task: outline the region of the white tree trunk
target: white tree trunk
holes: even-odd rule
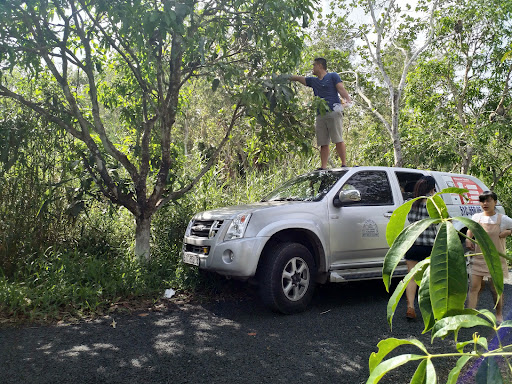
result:
[[[151,218],[136,218],[136,225],[135,248],[135,256],[141,259],[150,260],[150,249],[151,227]]]

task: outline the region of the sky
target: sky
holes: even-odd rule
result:
[[[355,20],[361,22],[365,22],[369,21],[370,16],[361,11],[357,12],[357,11],[351,16],[353,16]],[[403,7],[407,4],[408,4],[412,5],[411,6],[413,10],[417,4],[417,0],[395,0],[395,4],[397,4]],[[320,4],[321,4],[322,9],[324,16],[328,13],[330,8],[329,4],[332,0],[321,0]]]

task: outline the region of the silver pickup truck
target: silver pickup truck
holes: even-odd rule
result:
[[[438,191],[451,186],[469,189],[469,201],[465,201],[460,195],[450,194],[442,195],[451,216],[469,216],[480,211],[478,195],[487,188],[482,182],[473,176],[440,172],[388,167],[354,167],[315,171],[301,175],[287,182],[258,203],[226,207],[198,213],[191,220],[186,230],[181,258],[185,263],[229,277],[245,280],[255,280],[258,284],[263,302],[272,309],[284,313],[294,313],[304,310],[310,302],[316,283],[339,282],[381,278],[383,260],[388,248],[385,235],[387,223],[394,210],[411,197],[416,182],[423,174],[435,177]],[[395,276],[406,274],[406,268],[403,263],[395,272]],[[499,205],[498,210],[503,213],[503,208]]]

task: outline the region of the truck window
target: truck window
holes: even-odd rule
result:
[[[395,173],[397,177],[400,187],[401,192],[404,200],[405,201],[409,200],[413,198],[414,187],[416,183],[423,175],[422,173],[414,172],[405,172],[397,171]]]
[[[342,187],[343,190],[351,189],[355,189],[359,191],[361,195],[361,201],[355,204],[351,204],[351,206],[358,205],[393,205],[393,198],[390,185],[386,171],[362,171],[355,174],[347,180],[347,181]]]

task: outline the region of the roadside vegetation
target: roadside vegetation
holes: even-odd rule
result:
[[[0,316],[5,321],[44,321],[95,316],[120,308],[137,307],[138,301],[150,306],[160,299],[168,287],[186,296],[201,291],[206,294],[222,289],[223,279],[215,276],[202,275],[196,270],[181,263],[180,253],[184,231],[192,215],[198,211],[226,205],[256,202],[285,180],[313,168],[312,159],[289,159],[281,165],[265,170],[252,170],[242,177],[230,178],[227,168],[219,164],[212,168],[201,181],[194,192],[160,211],[155,217],[152,230],[152,259],[145,260],[135,257],[133,251],[133,221],[128,213],[122,209],[109,209],[105,205],[93,200],[83,201],[86,206],[79,217],[73,217],[64,196],[53,196],[52,204],[46,204],[46,209],[59,206],[62,223],[57,229],[53,226],[46,228],[54,219],[43,220],[40,204],[31,204],[32,210],[25,210],[27,219],[22,225],[18,222],[16,228],[5,225],[16,221],[4,221],[4,227],[1,256],[0,293]],[[3,218],[9,217],[9,208],[2,206]],[[40,220],[27,220],[38,216]],[[22,194],[19,199],[26,200]]]

